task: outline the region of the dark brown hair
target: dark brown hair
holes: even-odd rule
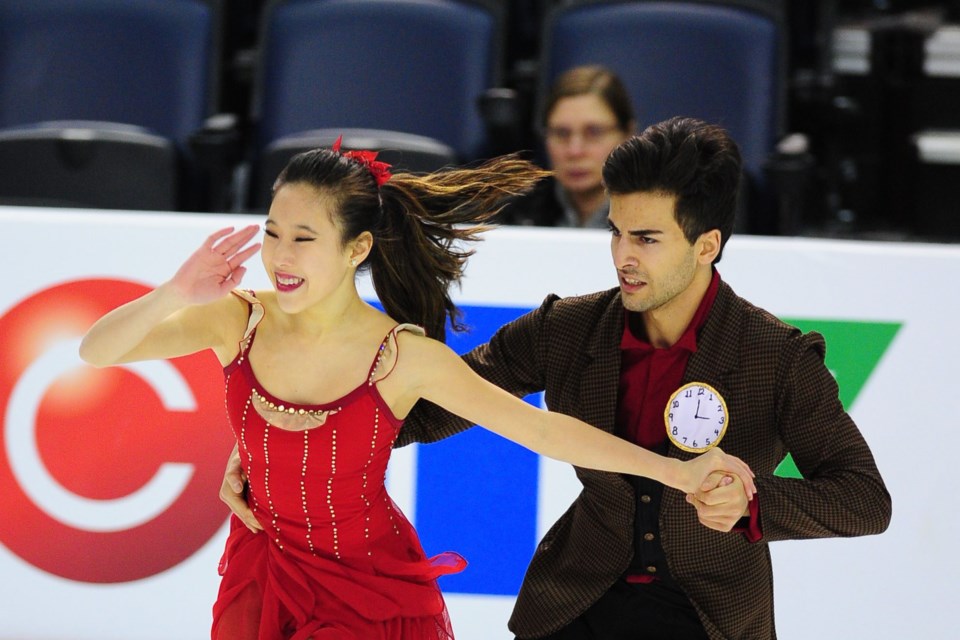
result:
[[[541,117],[541,126],[545,128],[550,115],[556,105],[561,99],[589,94],[597,95],[615,115],[619,129],[625,132],[629,131],[634,127],[635,117],[629,94],[623,82],[615,73],[604,67],[597,65],[588,65],[573,68],[560,75],[554,83],[544,105]]]
[[[721,232],[721,245],[715,263],[720,261],[723,247],[733,231],[741,174],[741,154],[736,143],[723,128],[692,118],[676,117],[651,126],[622,143],[609,154],[603,169],[603,181],[610,196],[641,192],[661,193],[676,196],[675,218],[688,242],[693,243],[703,233],[716,228]]]
[[[341,231],[341,241],[344,245],[368,230],[374,237],[372,251],[359,269],[370,269],[374,288],[387,314],[399,322],[410,322],[423,326],[431,337],[443,340],[448,317],[454,330],[463,330],[459,311],[450,297],[449,287],[461,279],[466,260],[474,252],[465,244],[479,240],[478,234],[490,228],[489,223],[509,199],[528,191],[550,173],[515,155],[495,158],[475,167],[447,169],[426,175],[398,172],[379,188],[368,169],[360,162],[328,149],[316,149],[296,155],[282,171],[273,188],[274,193],[288,183],[308,184],[332,199],[334,222]]]

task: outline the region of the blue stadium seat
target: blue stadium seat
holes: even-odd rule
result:
[[[260,206],[265,201],[262,186],[270,183],[276,175],[265,175],[266,168],[277,165],[264,158],[269,146],[277,141],[317,129],[361,129],[410,134],[431,139],[454,150],[458,161],[470,161],[483,155],[485,137],[484,125],[476,104],[481,94],[500,81],[502,60],[502,16],[493,3],[440,0],[289,0],[271,3],[265,10],[261,39],[262,53],[256,81],[254,170],[252,202]]]
[[[139,209],[180,209],[187,202],[182,195],[196,186],[189,168],[190,138],[217,109],[219,73],[219,2],[193,0],[5,0],[0,3],[0,200],[8,202]],[[142,182],[145,175],[166,186],[162,189]]]

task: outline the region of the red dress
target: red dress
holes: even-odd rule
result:
[[[385,347],[396,346],[396,332],[416,327],[403,324],[386,335],[365,382],[335,402],[314,406],[290,404],[270,395],[258,382],[246,357],[263,314],[262,304],[246,292],[235,292],[252,304],[250,322],[238,357],[225,368],[227,409],[249,485],[249,502],[264,530],[254,535],[234,515],[220,568],[222,581],[214,609],[212,636],[215,640],[339,640],[344,639],[449,640],[453,636],[444,601],[435,580],[438,576],[461,571],[467,563],[453,552],[427,559],[414,529],[387,494],[384,483],[388,459],[402,422],[395,418],[377,390],[375,377]],[[303,416],[315,426],[297,432],[271,425],[260,412],[285,412]]]

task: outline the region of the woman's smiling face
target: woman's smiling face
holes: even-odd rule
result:
[[[290,183],[281,187],[274,196],[264,228],[265,232],[261,254],[265,269],[275,288],[280,309],[288,313],[296,313],[316,305],[346,286],[353,287],[354,268],[350,264],[350,246],[343,243],[341,230],[334,222],[333,200],[315,188],[302,183]]]

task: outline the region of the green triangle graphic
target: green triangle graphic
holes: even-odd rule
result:
[[[825,363],[838,382],[840,399],[845,409],[849,411],[858,395],[901,327],[902,323],[885,322],[843,321],[816,319],[783,319],[788,323],[806,332],[815,331],[822,334],[827,344]],[[798,478],[802,477],[789,453],[775,471],[775,475]]]

